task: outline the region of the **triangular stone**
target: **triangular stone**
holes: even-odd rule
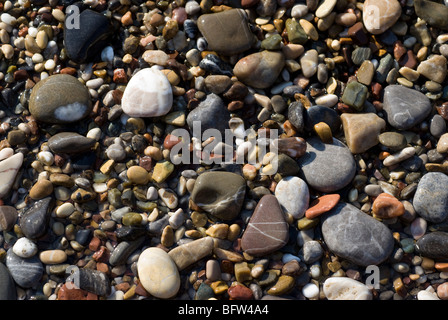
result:
[[[287,243],[289,238],[288,225],[285,219],[281,208],[275,196],[273,195],[266,195],[261,198],[250,219],[246,229],[242,237],[241,247],[247,253],[254,256],[262,256],[273,252],[283,247]]]

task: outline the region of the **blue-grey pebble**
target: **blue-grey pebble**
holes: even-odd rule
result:
[[[352,180],[356,172],[356,165],[352,154],[348,147],[340,141],[334,138],[332,144],[324,143],[317,137],[313,136],[307,140],[307,149],[305,154],[297,160],[301,170],[300,174],[310,187],[322,192],[330,193],[341,189],[347,186]]]
[[[32,240],[38,239],[46,233],[48,227],[53,201],[51,197],[48,197],[37,201],[29,208],[22,215],[19,220],[19,225],[22,231],[26,237]]]
[[[436,232],[427,233],[417,240],[416,244],[416,248],[419,254],[424,257],[435,259],[448,259],[448,233],[440,231],[434,231]]]
[[[323,238],[329,250],[341,258],[346,259],[360,266],[377,265],[385,261],[390,255],[394,247],[394,240],[391,230],[384,224],[370,216],[348,203],[340,202],[332,210],[322,217],[322,222],[321,226]]]
[[[0,262],[0,300],[16,300],[17,298],[16,290],[14,281],[8,269],[4,264]]]
[[[413,205],[417,214],[429,222],[436,223],[444,221],[448,216],[448,177],[446,174],[439,172],[428,172],[419,181],[413,200]]]
[[[36,255],[30,258],[22,258],[18,256],[13,252],[12,248],[7,251],[6,262],[6,266],[9,270],[13,279],[20,287],[25,288],[31,288],[38,285],[44,271],[44,267],[42,263]]]

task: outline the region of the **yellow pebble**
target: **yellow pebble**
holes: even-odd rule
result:
[[[322,142],[327,143],[331,143],[333,142],[333,138],[332,134],[331,129],[325,122],[321,122],[315,125],[314,126],[314,130],[321,140]]]

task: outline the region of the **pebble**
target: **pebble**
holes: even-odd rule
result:
[[[44,268],[37,256],[35,256],[28,258],[22,258],[16,255],[12,248],[7,251],[6,258],[6,265],[15,283],[20,286],[24,288],[30,288],[38,284],[44,272]]]
[[[442,259],[446,259],[448,256],[447,246],[448,237],[448,233],[440,231],[437,231],[426,234],[418,239],[415,245],[417,250],[421,256],[428,258],[441,260]]]
[[[4,160],[0,161],[0,180],[2,181],[2,185],[0,187],[0,199],[2,199],[8,194],[12,187],[18,172],[22,165],[24,157],[22,153],[17,153],[11,156]]]
[[[0,280],[2,284],[0,288],[0,299],[3,300],[16,300],[17,296],[15,285],[13,278],[11,276],[10,272],[7,268],[3,263],[0,263]]]
[[[221,54],[230,56],[231,55],[241,53],[251,48],[251,47],[255,40],[253,35],[250,31],[247,18],[243,10],[237,9],[232,9],[216,13],[210,14],[203,14],[198,19],[197,25],[201,33],[207,41],[209,50],[215,51]]]
[[[39,81],[33,89],[30,97],[29,106],[30,113],[39,121],[47,123],[69,123],[76,122],[86,117],[92,111],[92,105],[90,95],[86,87],[73,76],[65,74],[53,75],[43,80]]]
[[[155,117],[167,114],[171,109],[173,102],[173,94],[170,83],[165,75],[155,67],[145,68],[134,74],[126,86],[122,99],[122,111],[131,117]]]
[[[311,202],[310,206],[309,207],[305,212],[305,217],[308,219],[313,219],[319,216],[324,213],[329,211],[338,203],[340,199],[340,195],[338,194],[328,194],[322,196]]]
[[[31,240],[35,240],[39,238],[45,234],[48,228],[48,223],[50,218],[52,206],[52,197],[48,197],[43,199],[36,201],[20,216],[19,223],[21,229],[24,235]]]
[[[137,264],[139,280],[145,289],[152,295],[157,298],[164,299],[170,298],[176,295],[180,287],[181,282],[178,270],[176,265],[169,255],[163,250],[159,248],[146,248],[139,256]]]
[[[354,114],[348,113],[343,113],[341,117],[342,124],[347,145],[351,152],[355,154],[365,152],[379,143],[379,134],[386,129],[386,122],[375,114],[373,113],[358,113]]]
[[[325,296],[328,300],[373,300],[372,294],[368,287],[362,283],[356,280],[346,277],[331,277],[324,281],[323,287],[323,291]]]
[[[269,51],[263,51],[251,54],[239,60],[235,65],[233,69],[234,74],[238,79],[240,81],[249,86],[260,89],[266,88],[272,85],[280,74],[285,64],[285,60],[283,54],[279,52]]]
[[[216,129],[223,133],[229,128],[228,123],[230,119],[230,115],[226,108],[222,99],[217,95],[213,93],[207,95],[206,99],[200,102],[198,106],[189,113],[186,119],[188,126],[193,134],[194,135],[199,133],[203,134],[205,130],[210,129]],[[194,126],[195,122],[200,125],[200,132],[194,130]]]
[[[42,251],[39,253],[39,257],[40,261],[44,264],[59,264],[64,263],[67,259],[67,255],[64,250],[57,249],[55,250],[48,250]]]
[[[352,205],[347,203],[340,202],[327,214],[322,217],[322,233],[328,248],[339,256],[359,265],[365,266],[373,264],[376,265],[384,261],[389,256],[392,251],[394,242],[391,232],[386,226],[375,219],[367,215]]]
[[[298,219],[302,218],[309,204],[310,193],[307,184],[301,179],[297,177],[284,177],[277,185],[275,191],[275,196],[277,199],[284,212],[292,215],[294,219]]]
[[[442,83],[446,77],[447,73],[447,60],[444,56],[440,55],[432,55],[430,58],[420,63],[417,68],[417,72],[421,75],[429,79],[438,83]]]
[[[24,258],[29,258],[37,254],[38,250],[37,246],[34,242],[29,239],[25,237],[23,237],[17,240],[12,248],[13,252],[19,257]]]
[[[372,213],[377,217],[384,219],[388,219],[401,216],[405,213],[405,208],[403,204],[396,198],[386,193],[382,193],[377,196],[372,205]]]
[[[16,208],[15,208],[11,206],[0,206],[0,227],[1,231],[9,231],[13,228],[18,216],[18,212],[17,212]]]
[[[80,62],[85,62],[93,59],[96,55],[100,54],[103,48],[105,47],[112,32],[109,19],[104,15],[91,9],[87,9],[80,12],[77,22],[73,17],[73,15],[66,15],[66,19],[64,27],[64,41],[67,54],[73,61]]]
[[[447,190],[448,184],[448,178],[444,173],[436,172],[429,172],[423,176],[418,183],[417,189],[413,199],[413,205],[419,216],[420,216],[428,222],[437,223],[444,221],[448,214]]]
[[[312,49],[304,53],[300,58],[300,64],[302,69],[302,73],[305,77],[310,78],[317,72],[318,60],[318,53],[316,50]]]
[[[282,210],[275,196],[271,195],[264,195],[259,201],[250,219],[241,239],[241,248],[247,253],[253,256],[263,256],[273,252],[283,247],[287,242],[289,238],[288,229]]]
[[[389,85],[384,89],[383,108],[387,116],[388,123],[396,129],[406,130],[419,124],[428,116],[431,110],[431,104],[428,98],[423,94],[415,90],[398,85]]]
[[[355,165],[351,151],[341,142],[333,137],[333,144],[324,144],[319,138],[311,137],[307,142],[307,153],[298,159],[304,179],[311,187],[322,192],[330,193],[341,189],[349,184],[352,180],[355,174]]]
[[[311,299],[317,298],[319,294],[319,288],[316,284],[312,283],[309,283],[302,287],[302,293],[306,298]]]
[[[77,133],[73,132],[63,132],[56,134],[49,139],[48,140],[48,145],[52,152],[56,154],[67,153],[67,154],[80,153],[88,151],[93,147],[96,142],[94,139],[88,138]]]
[[[383,0],[379,1],[365,0],[363,7],[363,21],[364,25],[368,32],[375,34],[381,34],[394,25],[400,17],[402,12],[402,8],[398,0]]]
[[[406,137],[402,134],[398,132],[383,132],[378,136],[379,142],[382,145],[392,150],[393,151],[401,150],[405,148],[407,144],[407,142]]]
[[[213,238],[209,237],[198,239],[188,243],[180,245],[174,248],[167,253],[175,263],[177,267],[180,271],[184,269],[207,256],[211,255],[213,250],[214,244]]]
[[[234,173],[228,172],[205,172],[197,177],[191,196],[191,200],[199,207],[215,217],[224,220],[232,220],[238,215],[242,207],[246,190],[245,181],[243,177]]]
[[[53,192],[53,185],[50,181],[45,179],[41,179],[36,182],[30,190],[29,194],[31,199],[35,200],[39,200],[51,195]]]

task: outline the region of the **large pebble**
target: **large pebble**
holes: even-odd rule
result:
[[[364,25],[368,32],[375,34],[379,34],[383,33],[392,26],[396,23],[400,16],[402,11],[399,1],[395,0],[365,0],[363,7],[363,21]]]
[[[200,31],[207,41],[209,50],[215,51],[224,55],[231,55],[241,53],[249,49],[255,41],[254,36],[250,31],[247,18],[245,12],[240,9],[233,9],[215,13],[201,15],[198,19],[197,25]]]
[[[341,142],[333,137],[333,144],[326,144],[316,137],[307,138],[307,152],[301,157],[298,160],[304,180],[313,188],[319,191],[327,193],[342,189],[350,183],[356,172],[356,166],[351,151]]]
[[[372,300],[373,298],[372,292],[370,290],[366,285],[356,280],[346,277],[331,277],[324,281],[323,290],[325,295],[328,300]]]
[[[436,231],[434,232],[428,233],[423,236],[417,240],[415,246],[418,252],[421,256],[433,259],[439,259],[441,260],[448,259],[448,233],[440,231]]]
[[[52,205],[53,202],[51,197],[48,197],[41,200],[34,202],[32,206],[25,211],[20,217],[19,222],[20,227],[22,231],[26,237],[32,240],[37,239],[46,234],[51,213]]]
[[[373,113],[345,113],[341,115],[342,123],[347,144],[351,152],[355,154],[364,152],[379,143],[379,135],[386,127],[386,122],[375,114]]]
[[[284,212],[292,215],[296,219],[300,219],[304,215],[307,208],[308,208],[310,195],[308,186],[305,181],[297,177],[284,177],[277,185],[275,191],[275,195]]]
[[[327,214],[322,217],[322,234],[326,244],[333,253],[358,265],[367,266],[372,264],[376,265],[386,260],[393,250],[394,242],[391,231],[382,223],[361,211],[352,205],[345,203],[339,203]]]
[[[51,137],[48,141],[48,145],[54,153],[65,153],[69,154],[80,153],[88,151],[94,146],[96,142],[94,139],[88,138],[84,136],[74,132],[61,132]]]
[[[17,174],[22,165],[24,157],[22,153],[18,153],[0,162],[0,180],[2,183],[0,186],[0,199],[4,198],[8,194],[12,187]]]
[[[144,250],[140,255],[137,264],[138,276],[141,283],[146,290],[153,296],[157,298],[166,299],[170,298],[176,295],[180,287],[180,279],[179,272],[176,265],[169,255],[162,249],[153,247]]]
[[[200,104],[188,114],[186,121],[190,130],[194,136],[201,134],[208,129],[215,129],[220,131],[223,137],[225,130],[229,128],[228,123],[230,119],[230,114],[227,109],[222,99],[217,95],[213,93],[207,95],[206,99],[200,102]],[[199,129],[194,129],[197,127]]]
[[[89,9],[84,10],[78,15],[74,13],[66,15],[66,19],[64,25],[64,40],[65,48],[70,59],[79,63],[89,61],[95,57],[100,55],[104,47],[109,43],[111,34],[113,32],[109,18],[105,14]]]
[[[14,253],[12,249],[8,249],[6,257],[6,265],[10,272],[12,277],[16,283],[20,286],[24,288],[29,288],[33,287],[38,284],[44,272],[44,267],[36,255],[30,258],[22,258],[18,256]]]
[[[123,112],[132,117],[155,117],[167,114],[171,109],[173,102],[173,95],[170,83],[165,75],[155,66],[154,67],[142,69],[132,76],[125,89],[122,99],[122,108]]]
[[[240,211],[245,197],[246,185],[244,178],[237,174],[229,172],[205,172],[197,177],[191,196],[191,200],[198,206],[215,217],[224,220],[230,220],[236,217]]]
[[[241,246],[244,251],[253,256],[263,256],[273,252],[283,247],[287,242],[289,238],[288,229],[288,225],[285,220],[282,210],[275,196],[271,195],[264,195],[260,200],[249,221],[241,240]]]
[[[264,89],[270,87],[275,81],[280,74],[285,64],[285,60],[283,55],[281,52],[271,51],[263,51],[251,54],[239,60],[236,64],[233,70],[235,75],[240,81],[249,86],[256,88]]]
[[[29,110],[36,120],[47,123],[53,123],[60,124],[76,122],[88,116],[92,109],[91,97],[86,86],[81,83],[78,79],[70,75],[64,74],[56,74],[40,81],[33,87],[29,102]]]
[[[388,122],[390,125],[397,129],[406,130],[419,124],[428,116],[432,109],[430,101],[424,94],[416,90],[399,85],[389,85],[384,90],[383,109],[386,114]]]
[[[413,205],[417,214],[429,222],[438,223],[444,221],[448,216],[448,176],[443,173],[437,172],[428,172],[419,181],[413,200]]]

